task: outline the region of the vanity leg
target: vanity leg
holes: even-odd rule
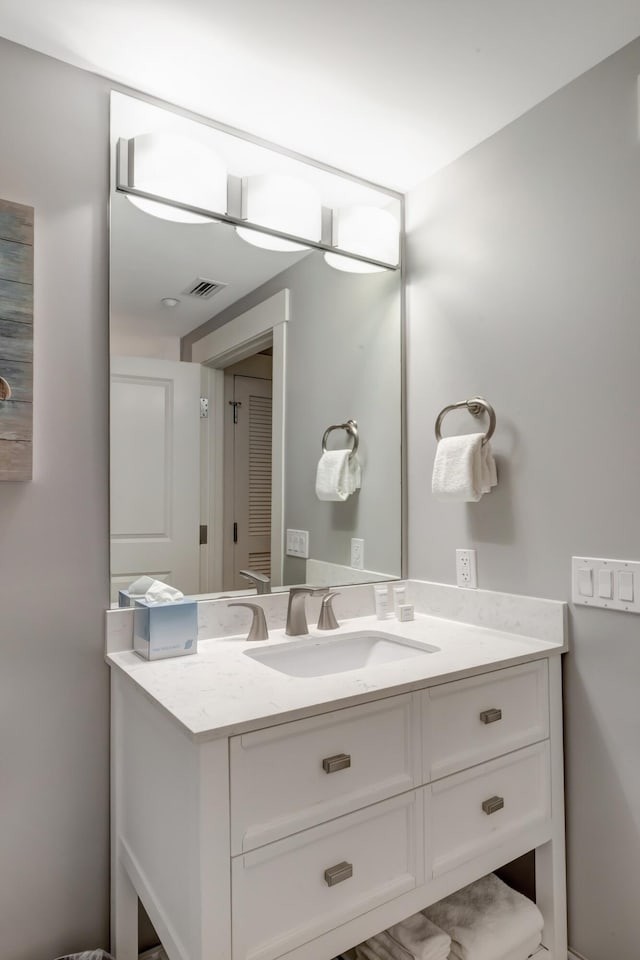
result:
[[[138,960],[138,899],[136,891],[121,861],[115,856],[113,867],[111,917],[111,948],[116,960]]]
[[[550,725],[552,750],[551,759],[551,806],[554,825],[552,839],[535,850],[536,870],[536,902],[544,917],[543,943],[552,952],[553,960],[567,960],[568,953],[567,938],[567,920],[565,855],[563,746],[561,661],[559,657],[550,657],[549,662]]]
[[[119,842],[122,804],[122,766],[121,751],[123,740],[123,724],[121,696],[117,681],[112,672],[111,679],[111,932],[111,952],[117,960],[138,960],[138,898],[136,890],[121,859]]]

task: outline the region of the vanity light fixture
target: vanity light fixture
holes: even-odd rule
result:
[[[162,131],[138,135],[129,142],[129,162],[132,166],[132,184],[136,189],[164,197],[177,202],[225,214],[227,206],[227,171],[225,165],[212,148],[205,141],[173,132]],[[212,223],[211,218],[174,206],[127,193],[130,202],[145,212],[164,219],[185,223]]]
[[[355,254],[390,263],[397,263],[399,258],[399,225],[393,215],[386,210],[377,207],[361,205],[355,205],[334,211],[333,234],[333,242],[335,247]],[[387,268],[375,264],[342,256],[337,252],[325,252],[324,257],[327,263],[334,268],[347,272],[367,273],[382,272]]]
[[[276,152],[210,125],[194,123],[194,135],[163,126],[153,132],[118,138],[116,152],[116,190],[125,194],[131,203],[150,214],[171,221],[202,224],[224,222],[233,225],[242,239],[257,247],[286,252],[321,250],[330,265],[344,271],[365,273],[399,269],[399,221],[387,210],[388,203],[399,204],[397,199],[390,200],[388,191],[357,185],[345,190],[350,179],[335,171],[318,169],[310,161],[287,159],[284,168]],[[381,198],[370,201],[361,194],[374,192]],[[269,172],[247,174],[248,170],[265,170]]]
[[[277,174],[266,174],[247,177],[242,180],[242,217],[257,225],[317,242],[321,241],[322,221],[322,208],[320,195],[314,187],[299,178]],[[262,248],[279,251],[300,251],[309,249],[307,245],[239,226],[237,232],[245,241]]]

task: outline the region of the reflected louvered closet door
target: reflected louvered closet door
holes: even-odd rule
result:
[[[235,519],[237,526],[237,541],[235,545],[235,575],[239,569],[249,568],[271,576],[271,505],[272,481],[272,384],[269,380],[239,376],[234,376],[234,396],[236,416],[234,453]],[[241,578],[236,580],[236,587],[247,587],[246,581]]]

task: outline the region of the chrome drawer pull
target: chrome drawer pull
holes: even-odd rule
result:
[[[347,754],[339,754],[323,759],[322,764],[324,771],[329,774],[351,767],[351,756]]]
[[[498,721],[502,719],[502,713],[501,709],[497,708],[493,708],[480,712],[480,720],[485,724],[489,724]]]
[[[494,796],[482,802],[482,808],[486,815],[491,815],[504,807],[504,797]]]
[[[353,873],[353,864],[344,861],[329,868],[324,871],[324,879],[328,886],[332,886],[337,884],[352,877]]]

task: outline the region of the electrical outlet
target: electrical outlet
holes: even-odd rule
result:
[[[364,569],[364,539],[351,538],[351,567],[360,570]]]
[[[304,558],[308,560],[309,554],[309,532],[301,530],[287,529],[286,534],[286,552],[287,556]]]
[[[458,586],[468,588],[477,588],[477,569],[476,550],[472,549],[456,549],[456,581]]]

